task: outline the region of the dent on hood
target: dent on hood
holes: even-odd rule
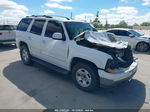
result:
[[[122,49],[127,48],[128,46],[128,42],[118,41],[116,39],[115,35],[111,33],[105,32],[99,32],[89,31],[85,31],[87,32],[83,32],[76,37],[75,40],[77,41],[85,39],[87,41],[91,43],[95,44],[99,46],[104,46],[113,48]]]

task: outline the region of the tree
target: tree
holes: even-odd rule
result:
[[[142,25],[140,26],[150,26],[150,22],[144,22],[140,24]]]
[[[106,30],[107,30],[109,26],[106,15],[105,18],[106,21],[105,26]]]
[[[132,25],[134,26],[138,26],[140,25],[136,23],[134,24]]]
[[[120,23],[116,25],[118,26],[116,27],[123,28],[127,28],[128,26],[128,24],[124,21],[120,21]]]

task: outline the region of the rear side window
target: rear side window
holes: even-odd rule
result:
[[[61,24],[54,21],[52,22],[53,21],[49,21],[47,25],[46,32],[45,33],[45,37],[52,37],[53,34],[57,32],[58,33],[63,33],[63,30]]]
[[[118,33],[118,35],[123,36],[129,36],[131,34],[129,32],[121,30],[119,30]]]
[[[33,24],[30,32],[34,34],[41,35],[45,21],[46,20],[35,20]]]
[[[111,30],[106,32],[112,33],[116,35],[118,35],[118,30]]]
[[[15,26],[11,25],[0,25],[0,30],[15,30],[17,28]]]
[[[22,31],[27,31],[28,28],[32,20],[31,18],[24,18],[26,19],[22,19],[18,25],[17,30]]]

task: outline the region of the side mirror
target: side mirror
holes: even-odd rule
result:
[[[134,38],[135,36],[131,34],[130,33],[129,37]]]
[[[61,33],[54,33],[52,36],[53,39],[58,40],[63,40],[63,37]]]

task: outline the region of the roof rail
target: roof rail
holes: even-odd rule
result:
[[[54,18],[52,16],[42,15],[32,15],[32,17],[43,17],[50,18]]]
[[[65,19],[70,20],[69,18],[64,16],[55,15],[51,17],[54,17],[65,18]]]
[[[42,15],[32,15],[30,16],[26,16],[29,17],[41,17],[52,18],[59,17],[60,18],[64,18],[68,20],[71,20],[67,17],[61,16],[54,15],[54,16]]]
[[[42,15],[33,15],[29,16],[26,17],[43,17],[50,18],[54,18],[52,16]]]

